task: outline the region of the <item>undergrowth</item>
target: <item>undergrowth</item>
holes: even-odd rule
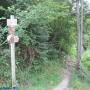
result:
[[[20,86],[20,90],[26,90],[24,89],[31,90],[52,90],[60,81],[62,77],[60,73],[61,73],[60,70],[61,66],[59,62],[53,61],[52,63],[52,61],[49,63],[44,65],[42,69],[44,71],[40,72],[36,72],[32,73],[29,71],[29,69],[24,72],[23,72],[25,76],[24,77],[26,78],[23,78],[28,80],[25,80],[23,84],[21,83],[19,84],[22,84],[18,86]],[[29,81],[27,82],[25,84],[25,81]],[[23,75],[22,73],[21,75]]]
[[[34,70],[31,71],[31,67],[26,68],[28,69],[21,70],[17,68],[16,70],[17,70],[16,76],[17,78],[17,86],[19,90],[26,90],[24,89],[29,90],[51,90],[61,81],[62,77],[61,72],[61,68],[62,68],[60,63],[57,59],[56,61],[50,61],[46,63],[42,66],[42,71],[35,72],[31,72]],[[11,77],[9,76],[7,80],[7,82],[0,83],[0,87],[11,87]],[[9,73],[10,75],[10,72]]]
[[[83,77],[85,76],[81,73],[79,78],[78,73],[77,75],[76,70],[74,70],[71,76],[71,78],[69,86],[71,88],[74,90],[90,90],[90,81],[88,80],[90,80],[88,76],[87,77]]]

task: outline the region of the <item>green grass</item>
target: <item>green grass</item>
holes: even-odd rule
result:
[[[74,71],[73,74],[72,74],[70,83],[69,87],[72,88],[74,89],[72,90],[90,90],[90,82],[88,82],[85,80],[81,80]]]
[[[59,61],[60,60],[51,61],[53,60],[49,61],[45,64],[42,66],[42,71],[38,72],[32,72],[30,71],[30,67],[26,69],[22,70],[18,69],[15,70],[17,70],[16,73],[17,81],[18,85],[17,85],[19,89],[20,90],[52,90],[56,85],[57,87],[57,84],[61,81],[62,77],[61,70],[62,69],[61,64]],[[6,81],[4,82],[3,80],[3,83],[0,83],[0,87],[11,87],[11,72],[6,72],[10,74],[6,79],[5,79],[4,75],[3,77]],[[6,73],[5,75],[7,75]]]
[[[20,87],[19,90],[26,90],[24,89],[31,90],[52,90],[61,80],[62,76],[61,75],[61,71],[60,73],[61,66],[59,62],[55,61],[52,62],[52,60],[49,64],[45,64],[43,67],[43,71],[39,73],[31,73],[27,71],[29,70],[27,70],[21,74],[25,76],[24,77],[28,79],[28,81],[25,85],[25,83],[22,84],[22,82],[25,80],[22,81],[20,86],[18,87]],[[26,72],[26,76],[25,74]]]

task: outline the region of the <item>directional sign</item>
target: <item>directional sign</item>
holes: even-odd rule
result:
[[[11,34],[15,34],[15,28],[13,27],[8,27],[8,32],[11,36]]]
[[[14,35],[10,35],[7,37],[7,41],[10,43],[15,43],[19,42],[19,37]]]
[[[12,14],[10,18],[11,19],[7,19],[7,26],[11,27],[15,27],[17,24],[17,18],[16,20]]]

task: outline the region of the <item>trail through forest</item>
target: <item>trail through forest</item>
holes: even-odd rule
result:
[[[69,89],[68,86],[70,79],[72,68],[72,61],[70,60],[71,61],[66,61],[66,66],[65,64],[66,68],[63,70],[64,74],[63,72],[64,78],[62,81],[63,82],[59,82],[61,83],[55,87],[54,90],[71,90],[73,89]]]
[[[54,90],[67,90],[69,81],[69,78],[68,77],[64,79]]]

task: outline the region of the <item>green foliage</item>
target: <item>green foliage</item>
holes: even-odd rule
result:
[[[90,71],[90,50],[88,50],[84,52],[82,59],[82,63],[87,70]]]
[[[10,69],[11,69],[10,65],[10,61],[9,57],[10,59],[9,55],[10,57],[9,52],[8,50],[4,50],[1,54],[0,52],[0,81],[1,83],[0,84],[7,84],[7,80],[8,82],[8,84],[12,82],[8,80],[10,80],[11,73],[10,75]],[[3,56],[2,57],[2,55],[3,55]]]
[[[75,27],[74,29],[75,22],[74,17],[71,15],[70,6],[67,2],[66,0],[65,2],[50,0],[16,0],[16,2],[8,8],[5,12],[7,14],[4,14],[8,17],[11,15],[9,14],[14,14],[18,20],[18,25],[16,28],[16,35],[18,35],[20,39],[19,43],[17,44],[16,45],[16,63],[17,67],[21,69],[21,70],[25,69],[24,70],[30,66],[30,70],[31,68],[32,72],[34,71],[41,71],[43,65],[53,59],[55,61],[56,59],[61,57],[62,52],[69,54],[70,49],[75,41]],[[7,34],[7,27],[2,27],[1,32],[2,43],[6,40]],[[3,49],[8,48],[5,43],[2,47]],[[7,61],[6,63],[8,63]]]
[[[12,5],[13,1],[14,0],[0,0],[0,17],[6,16],[5,15],[5,13],[7,9],[7,7]]]
[[[69,51],[71,47],[73,42],[74,42],[74,35],[75,37],[74,30],[75,30],[74,25],[74,18],[71,16],[70,11],[70,7],[67,2],[58,2],[50,0],[49,2],[48,0],[41,2],[41,1],[37,4],[35,4],[35,5],[25,1],[25,3],[26,7],[24,9],[20,9],[24,7],[21,4],[17,3],[14,5],[10,7],[8,7],[8,14],[15,14],[17,16],[18,22],[18,26],[16,30],[16,34],[20,37],[20,44],[19,48],[21,48],[21,49],[17,51],[21,53],[20,55],[22,54],[24,55],[20,57],[25,59],[24,54],[26,53],[22,50],[21,46],[25,46],[24,50],[26,47],[30,47],[34,49],[35,55],[33,62],[32,60],[32,65],[37,67],[38,69],[39,65],[40,65],[47,62],[48,60],[48,56],[50,59],[50,57],[58,58],[61,53],[61,52],[70,53],[67,51]],[[17,8],[17,5],[21,7],[19,8]],[[23,0],[21,0],[20,3],[22,3]],[[31,4],[31,6],[28,6],[28,4]],[[36,68],[35,70],[37,70]],[[29,59],[28,60],[29,62]]]
[[[61,67],[60,62],[54,61],[55,62],[52,61],[47,64],[44,64],[42,68],[43,68],[43,71],[39,73],[34,72],[33,74],[30,70],[30,68],[27,68],[26,71],[22,72],[21,70],[18,75],[20,80],[18,81],[22,81],[20,82],[21,85],[18,86],[20,86],[20,90],[24,90],[25,89],[30,90],[28,89],[35,90],[52,90],[54,86],[55,87],[61,80],[61,76],[62,77],[59,71]],[[22,83],[22,82],[23,82],[23,86]],[[53,66],[54,64],[54,68]]]
[[[84,79],[80,79],[76,73],[76,70],[73,70],[71,77],[71,80],[69,86],[71,88],[74,90],[89,90],[90,88],[90,84],[89,86],[90,83],[88,82]],[[89,79],[89,78],[88,77],[88,79]]]
[[[89,32],[90,26],[90,17],[88,16],[86,16],[85,20],[86,18],[85,22],[85,26],[84,35],[84,48],[86,49],[90,48],[90,42],[89,44],[90,40],[90,30]]]

